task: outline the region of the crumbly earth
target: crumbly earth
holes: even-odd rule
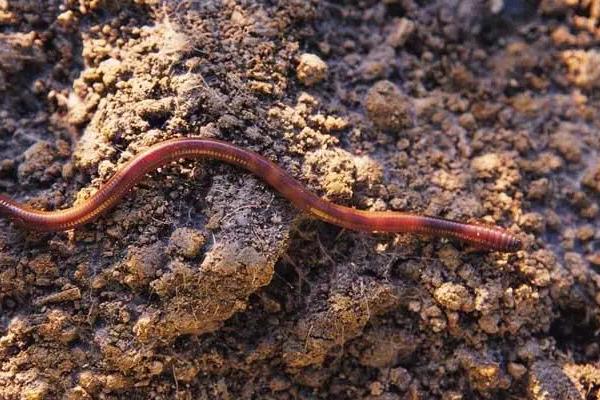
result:
[[[0,221],[0,399],[255,399],[600,399],[600,72],[600,2],[596,0],[505,0],[263,1],[55,0],[0,0],[0,191],[37,208],[58,209],[85,200],[126,161],[154,142],[181,136],[218,137],[270,157],[314,191],[335,202],[368,210],[408,211],[505,226],[525,241],[524,250],[512,255],[481,252],[452,241],[404,235],[354,233],[306,218],[258,179],[239,169],[211,161],[179,161],[150,174],[113,210],[98,221],[71,232],[50,234],[23,231],[4,220]]]

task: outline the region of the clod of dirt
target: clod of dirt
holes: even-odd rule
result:
[[[97,69],[103,83],[108,88],[112,86],[117,82],[120,75],[122,71],[122,62],[118,60],[113,58],[109,58],[109,59],[102,61],[99,65]]]
[[[41,400],[45,399],[50,394],[51,388],[49,384],[40,380],[30,383],[29,387],[25,388],[21,394],[21,399],[26,400]]]
[[[596,192],[600,193],[600,161],[596,165],[591,167],[587,169],[581,181],[582,185]]]
[[[371,317],[397,306],[398,300],[396,289],[388,285],[376,284],[366,290],[360,297],[354,298],[340,294],[335,294],[330,297],[327,310],[313,314],[299,321],[295,329],[294,335],[288,339],[284,347],[283,361],[288,368],[293,369],[322,364],[329,352],[334,346],[342,344],[346,341],[360,335]]]
[[[187,258],[191,258],[196,257],[199,253],[206,240],[205,234],[197,230],[189,228],[177,228],[171,235],[169,241],[168,249],[170,253],[180,255]]]
[[[593,89],[600,86],[600,51],[596,50],[567,50],[562,53],[562,59],[568,70],[567,78],[573,83],[578,86],[585,89]]]
[[[81,293],[79,288],[75,287],[64,287],[61,291],[53,293],[49,295],[38,298],[34,300],[34,304],[39,305],[44,305],[54,303],[58,303],[72,301],[76,301],[81,299]]]
[[[284,137],[289,142],[287,150],[295,153],[304,154],[310,150],[322,149],[338,142],[338,140],[332,133],[343,129],[347,127],[348,123],[344,118],[333,115],[321,114],[319,111],[319,99],[305,92],[301,92],[294,107],[286,105],[278,105],[271,108],[268,112],[269,118],[275,121],[284,131]]]
[[[597,388],[600,384],[600,367],[596,364],[565,363],[562,369],[563,371],[577,389],[578,393],[590,393],[590,388]],[[597,352],[596,354],[596,360],[597,358]]]
[[[167,117],[171,115],[173,109],[175,108],[176,100],[174,97],[166,97],[159,100],[149,99],[143,100],[138,103],[135,110],[138,115],[142,118],[149,121],[160,119],[162,118],[167,119]]]
[[[593,265],[597,267],[600,267],[600,252],[596,252],[586,257],[587,260]],[[597,301],[599,304],[600,306],[600,292],[598,292],[597,297]]]
[[[448,309],[455,311],[461,310],[467,312],[474,310],[474,302],[472,297],[466,288],[462,285],[449,282],[446,282],[434,291],[434,298],[443,306]]]
[[[92,400],[91,396],[85,389],[80,386],[76,386],[72,388],[66,393],[66,399],[69,400]]]
[[[227,319],[237,312],[245,309],[247,297],[257,289],[270,282],[273,272],[273,262],[251,247],[241,247],[241,243],[230,243],[217,246],[207,253],[199,268],[178,262],[172,262],[169,266],[169,271],[151,283],[151,287],[161,300],[160,312],[148,306],[139,318],[133,329],[140,342],[151,342],[157,340],[169,342],[182,335],[189,334],[197,335],[216,330]]]
[[[391,73],[393,68],[395,53],[394,48],[386,44],[374,48],[366,57],[359,67],[358,72],[363,80],[386,79]]]
[[[416,24],[411,20],[407,18],[396,18],[393,23],[391,30],[386,38],[386,43],[391,46],[397,48],[404,46],[407,41],[416,29]]]
[[[78,330],[73,324],[72,317],[62,310],[55,309],[50,311],[46,317],[46,321],[41,324],[37,327],[37,333],[43,337],[56,340],[64,344],[67,344],[78,338]]]
[[[123,266],[125,271],[125,276],[122,282],[133,288],[140,288],[146,285],[155,277],[156,273],[166,262],[166,257],[163,251],[163,246],[160,244],[140,247],[132,247],[128,249],[128,254]]]
[[[6,176],[10,174],[14,170],[16,163],[13,159],[2,159],[4,160],[0,160],[0,176]]]
[[[583,242],[586,242],[593,239],[595,235],[595,229],[593,225],[587,224],[583,226],[582,226],[577,229],[577,239]]]
[[[443,170],[439,170],[434,172],[431,180],[432,184],[436,185],[446,190],[453,191],[464,188],[466,184],[466,176],[461,174],[453,174]]]
[[[25,151],[24,160],[17,168],[17,172],[20,184],[26,184],[32,181],[48,182],[53,177],[59,176],[61,172],[61,168],[59,164],[54,162],[57,156],[57,152],[49,143],[40,141],[35,143]]]
[[[527,198],[531,200],[540,200],[544,198],[547,194],[549,190],[550,184],[549,180],[546,178],[541,178],[531,182],[527,194]]]
[[[529,379],[527,388],[532,400],[549,400],[553,399],[578,400],[582,398],[573,383],[558,365],[550,361],[538,361],[533,364],[530,369]]]
[[[306,155],[306,163],[303,169],[304,175],[316,177],[320,187],[324,188],[326,198],[337,201],[350,199],[353,194],[353,184],[355,180],[354,176],[356,169],[351,155],[341,150],[317,150]]]
[[[411,375],[406,369],[401,367],[390,369],[389,373],[389,377],[390,383],[402,391],[406,391],[407,390],[412,379]]]
[[[33,235],[0,220],[0,399],[153,397],[158,398],[355,398],[381,400],[408,398],[535,398],[528,390],[528,379],[547,392],[536,397],[561,398],[552,386],[573,384],[580,398],[594,396],[600,383],[596,366],[600,347],[588,332],[598,325],[599,214],[598,117],[598,18],[597,1],[541,0],[423,2],[408,0],[344,2],[310,1],[56,1],[0,1],[0,93],[0,191],[38,207],[55,208],[86,198],[132,157],[152,144],[177,136],[197,135],[224,139],[267,156],[319,194],[359,209],[417,211],[459,219],[482,215],[526,236],[530,250],[513,255],[469,253],[456,243],[403,235],[365,235],[318,223],[293,223],[296,213],[288,203],[250,174],[217,162],[177,161],[148,175],[112,212],[72,234]],[[301,49],[319,49],[327,66],[296,73]],[[393,83],[390,97],[374,91],[373,112],[366,110],[369,88],[385,78]],[[499,25],[539,4],[540,14],[524,24],[515,21],[508,30]],[[50,143],[50,152],[40,146],[37,161],[22,154],[35,141]],[[56,141],[69,140],[66,156]],[[78,147],[69,167],[70,147]]]
[[[519,379],[524,376],[527,372],[527,367],[522,364],[514,362],[510,362],[507,366],[507,369],[509,373],[513,378],[518,379]]]
[[[510,378],[502,369],[499,362],[493,360],[486,354],[481,354],[465,349],[457,351],[456,356],[461,366],[466,370],[469,381],[472,387],[483,393],[500,388],[507,388],[510,384]]]
[[[77,22],[77,18],[75,14],[72,10],[67,10],[57,16],[56,20],[59,25],[64,28],[70,28]]]
[[[413,335],[406,331],[396,331],[386,328],[379,330],[371,330],[367,331],[360,342],[356,347],[360,347],[358,357],[359,363],[365,366],[377,368],[389,368],[399,363],[400,361],[409,359],[412,354],[416,351],[419,344],[419,339]]]
[[[490,153],[474,158],[471,164],[471,166],[475,172],[477,177],[481,178],[493,176],[499,170],[502,163],[501,155],[494,153]]]
[[[35,284],[42,286],[48,286],[52,284],[53,280],[57,277],[59,273],[59,269],[57,264],[52,258],[49,254],[44,253],[37,256],[29,261],[28,267],[35,275]]]
[[[472,159],[471,166],[477,178],[493,178],[493,188],[497,191],[504,191],[512,187],[521,180],[521,176],[519,168],[515,161],[516,155],[510,152],[505,152],[501,153],[488,153]],[[509,203],[510,199],[505,198],[500,201]],[[560,157],[555,157],[560,161]]]
[[[581,159],[582,150],[581,149],[581,143],[572,133],[565,131],[559,131],[552,135],[550,141],[550,147],[557,149],[560,154],[568,161],[575,163],[579,162]]]
[[[542,152],[533,160],[522,160],[520,164],[527,172],[534,172],[541,175],[546,175],[558,170],[562,168],[564,165],[562,158],[550,152]]]
[[[328,70],[328,66],[321,58],[314,54],[309,53],[305,53],[300,56],[300,59],[296,71],[298,79],[305,85],[312,86],[326,78]]]
[[[537,233],[542,233],[545,229],[546,220],[542,214],[536,212],[524,213],[520,218],[519,224],[524,230]]]
[[[36,32],[32,31],[27,33],[19,33],[19,32],[8,34],[4,33],[0,34],[0,51],[3,55],[0,59],[0,69],[9,73],[17,73],[24,68],[24,65],[32,63],[41,64],[46,61],[46,56],[42,48],[41,42]]]
[[[369,118],[374,124],[378,128],[384,131],[388,131],[397,132],[405,128],[411,127],[414,122],[414,108],[412,103],[408,97],[393,83],[386,80],[376,82],[369,90],[365,99],[365,107]]]
[[[569,0],[542,0],[539,4],[539,11],[546,15],[556,15],[565,12],[568,8],[571,3]]]

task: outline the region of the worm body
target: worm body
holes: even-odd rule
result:
[[[445,219],[398,212],[368,212],[334,204],[319,197],[306,189],[304,185],[292,177],[280,167],[267,159],[253,152],[219,140],[194,138],[181,138],[166,141],[155,145],[135,157],[119,170],[92,196],[81,204],[63,210],[49,211],[34,210],[0,194],[0,213],[25,228],[41,231],[62,231],[76,228],[93,220],[116,205],[128,191],[147,173],[174,160],[196,158],[206,158],[219,160],[246,169],[261,178],[301,210],[329,223],[353,230],[373,232],[403,232],[455,238],[484,249],[511,252],[520,249],[521,243],[519,239],[501,228],[463,223]]]

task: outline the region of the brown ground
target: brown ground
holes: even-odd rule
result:
[[[508,0],[262,1],[208,0],[200,1],[0,0],[0,190],[38,208],[61,208],[86,198],[126,160],[147,146],[170,137],[192,135],[223,138],[272,158],[318,193],[339,203],[371,210],[408,210],[452,218],[485,220],[508,227],[525,241],[526,249],[515,255],[475,253],[458,243],[410,236],[357,234],[306,219],[260,181],[239,169],[213,162],[180,162],[151,175],[109,215],[83,229],[59,234],[28,233],[0,220],[0,399],[253,399],[600,399],[600,0]]]

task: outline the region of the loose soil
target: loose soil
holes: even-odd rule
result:
[[[83,201],[131,157],[156,142],[179,136],[215,137],[249,148],[273,160],[326,199],[363,209],[408,211],[502,225],[524,240],[524,250],[512,255],[477,251],[453,241],[403,235],[354,233],[307,218],[248,172],[213,161],[176,162],[147,176],[123,202],[97,222],[71,232],[51,234],[25,231],[0,220],[0,399],[8,399],[498,399],[600,399],[600,2],[596,0],[526,0],[240,1],[0,0],[0,191],[39,209],[59,209]]]

